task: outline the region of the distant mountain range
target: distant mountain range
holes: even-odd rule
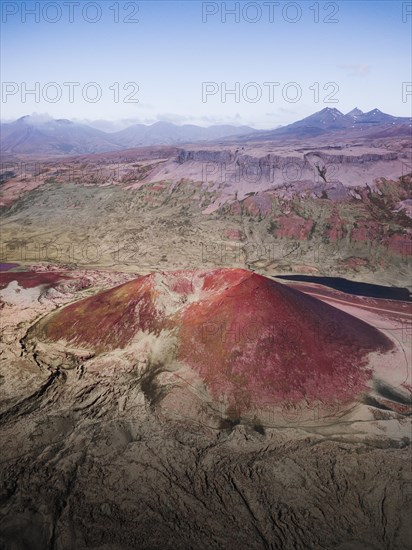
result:
[[[308,138],[337,133],[343,133],[350,136],[379,137],[389,137],[393,135],[411,135],[411,118],[394,116],[384,113],[377,109],[364,113],[357,108],[345,114],[334,108],[326,108],[303,119],[283,127],[268,131],[256,130],[247,126],[220,125],[207,127],[192,125],[179,126],[168,122],[158,122],[152,125],[136,124],[117,132],[108,133],[89,126],[64,119],[40,119],[30,116],[24,116],[11,123],[2,123],[0,127],[0,145],[2,153],[59,155],[96,153],[156,145],[176,145],[218,140],[255,141]]]
[[[397,117],[384,113],[378,109],[374,109],[364,114],[360,109],[356,108],[345,114],[334,108],[325,108],[303,119],[283,127],[269,131],[262,131],[257,134],[246,136],[242,139],[249,141],[260,140],[268,140],[282,138],[301,138],[316,137],[333,133],[343,133],[349,137],[363,136],[366,137],[384,137],[393,135],[410,135],[412,119],[407,117]]]
[[[194,125],[184,125],[180,126],[167,122],[158,122],[149,126],[141,124],[137,124],[115,133],[111,134],[119,145],[123,147],[134,147],[154,145],[175,145],[181,143],[216,140],[228,137],[233,137],[248,134],[252,134],[256,132],[253,128],[246,126],[218,125],[207,127],[202,127]]]
[[[112,133],[105,132],[81,123],[77,123],[64,119],[56,119],[39,120],[35,117],[24,116],[14,122],[1,124],[0,131],[0,144],[2,153],[39,154],[72,154],[95,153],[127,149],[136,147],[156,145],[171,145],[207,141],[248,134],[253,134],[256,130],[247,126],[231,126],[227,125],[206,127],[191,125],[180,126],[166,122],[158,122],[149,126],[141,124],[137,124],[120,131]]]

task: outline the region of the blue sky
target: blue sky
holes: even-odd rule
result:
[[[218,123],[248,124],[262,129],[288,123],[328,106],[345,112],[356,106],[366,111],[375,107],[399,116],[411,116],[412,96],[402,97],[403,83],[411,82],[411,43],[412,5],[407,2],[388,1],[294,2],[218,2],[179,1],[122,2],[106,1],[49,2],[43,1],[9,2],[2,0],[2,104],[2,119],[12,119],[35,112],[48,113],[54,117],[84,120],[121,120],[149,123],[159,120],[207,125]],[[67,82],[72,82],[72,100]],[[225,96],[225,89],[237,91]],[[37,96],[26,92],[35,88]]]

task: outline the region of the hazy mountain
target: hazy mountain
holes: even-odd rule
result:
[[[293,138],[314,137],[328,134],[334,132],[340,132],[345,131],[348,135],[355,135],[360,132],[363,135],[369,135],[369,133],[384,132],[391,130],[390,135],[396,134],[396,128],[400,128],[400,133],[404,134],[408,126],[410,127],[412,119],[407,117],[396,117],[382,112],[378,109],[374,109],[364,114],[360,109],[356,108],[345,114],[335,108],[331,108],[327,107],[303,119],[278,129],[256,133],[254,135],[244,136],[246,140],[264,140],[289,137],[287,138]]]
[[[202,127],[194,125],[186,125],[178,126],[172,123],[166,122],[158,122],[149,126],[138,124],[131,126],[121,131],[111,134],[118,144],[127,147],[134,147],[151,145],[187,143],[199,141],[206,141],[241,135],[251,134],[259,131],[247,126],[241,126],[219,125],[208,127]]]
[[[336,108],[327,107],[303,119],[288,125],[268,131],[258,130],[245,126],[218,125],[207,127],[192,125],[179,126],[169,122],[158,122],[152,125],[136,124],[117,132],[105,132],[84,124],[64,119],[55,120],[47,115],[24,116],[14,122],[1,124],[1,149],[3,153],[64,155],[69,154],[100,153],[139,147],[161,145],[177,145],[220,140],[252,141],[290,138],[295,139],[320,136],[343,131],[346,137],[366,136],[378,136],[410,135],[411,119],[406,117],[397,117],[384,113],[377,109],[364,113],[357,107],[345,115]]]
[[[347,112],[346,117],[351,117],[356,120],[356,118],[363,115],[364,114],[360,109],[356,107],[348,113]]]
[[[104,152],[142,146],[176,144],[219,139],[231,136],[250,134],[254,132],[253,128],[245,126],[236,127],[227,125],[213,126],[205,128],[193,125],[178,126],[167,122],[159,122],[149,126],[141,124],[133,125],[119,132],[111,133],[102,131],[87,125],[63,119],[56,120],[46,116],[23,116],[14,122],[1,124],[1,149],[3,153],[46,154],[75,154]]]
[[[29,116],[24,116],[14,122],[1,125],[1,149],[3,153],[50,154],[64,154],[91,153],[108,151],[121,148],[114,141],[110,139],[110,135],[86,125],[75,123],[65,119],[46,119]]]
[[[356,124],[379,125],[397,125],[411,123],[412,118],[404,117],[396,117],[389,114],[384,113],[378,109],[375,109],[356,117]]]

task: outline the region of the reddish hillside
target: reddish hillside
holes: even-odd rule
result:
[[[368,353],[374,351],[386,352],[392,348],[392,343],[375,328],[306,294],[264,277],[242,269],[217,269],[208,271],[194,271],[150,274],[71,305],[50,316],[39,328],[44,339],[55,341],[61,339],[93,348],[100,352],[126,347],[142,331],[151,332],[160,337],[162,329],[172,329],[178,337],[177,358],[195,370],[205,382],[214,397],[226,396],[230,400],[264,402],[286,399],[298,401],[302,399],[350,400],[364,391],[372,373],[368,367]]]
[[[51,317],[49,322],[43,327],[45,338],[55,341],[62,339],[94,347],[98,351],[104,351],[125,347],[139,330],[158,333],[163,327],[165,320],[158,317],[155,306],[156,291],[150,277],[142,277],[132,281],[100,293],[93,297],[84,299],[70,305]]]

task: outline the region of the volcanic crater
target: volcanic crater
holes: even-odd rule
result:
[[[127,352],[129,359],[135,353],[138,361],[144,349],[146,368],[171,371],[181,380],[182,369],[204,389],[212,402],[225,402],[229,411],[235,410],[238,414],[287,402],[295,406],[302,402],[312,402],[350,404],[362,399],[372,386],[373,376],[372,354],[380,356],[393,350],[393,343],[387,336],[367,323],[298,290],[250,271],[242,269],[216,269],[151,273],[71,304],[45,317],[32,328],[28,335],[38,359],[48,365],[57,345],[66,352],[71,349],[78,366],[87,357],[114,357],[114,353]],[[159,355],[159,347],[166,351]]]

